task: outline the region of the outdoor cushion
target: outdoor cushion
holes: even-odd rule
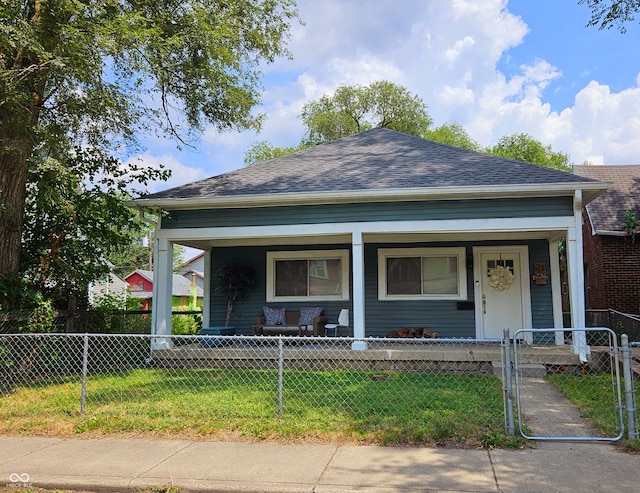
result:
[[[320,316],[323,309],[322,307],[300,307],[300,314],[299,318],[298,325],[312,325],[315,317]]]
[[[286,309],[285,307],[281,308],[271,308],[264,305],[263,310],[266,324],[271,326],[276,325],[282,325],[286,323],[285,313]]]

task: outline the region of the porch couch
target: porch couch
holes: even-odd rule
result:
[[[288,311],[284,310],[284,322],[276,323],[267,324],[266,316],[255,317],[253,328],[254,335],[296,335],[325,336],[325,325],[327,322],[327,317],[320,315],[307,319],[312,322],[300,324],[301,311]]]

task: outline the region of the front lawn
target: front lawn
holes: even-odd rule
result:
[[[277,370],[217,369],[138,369],[116,374],[90,376],[87,386],[85,414],[80,414],[80,380],[76,377],[40,382],[36,385],[15,388],[10,394],[0,398],[0,434],[77,435],[92,436],[117,435],[226,439],[334,442],[357,443],[477,446],[520,446],[523,440],[505,435],[501,383],[493,376],[469,374],[445,374],[422,372],[318,371],[288,369],[284,371],[282,385],[281,417],[279,414]]]

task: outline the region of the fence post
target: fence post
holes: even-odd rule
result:
[[[510,435],[515,436],[515,430],[514,411],[513,398],[512,370],[510,336],[510,332],[508,328],[503,328],[503,340],[502,344],[503,356],[503,387],[505,407],[505,423],[507,431]]]
[[[283,406],[283,366],[284,368],[283,359],[283,351],[284,345],[282,336],[278,336],[278,418],[282,418]]]
[[[625,406],[627,414],[628,432],[628,438],[631,440],[635,439],[637,435],[635,427],[636,421],[636,414],[634,390],[634,384],[632,368],[632,355],[628,340],[628,334],[621,334],[621,341],[623,360],[623,373],[625,388]]]
[[[82,375],[81,400],[80,407],[80,414],[84,414],[86,407],[86,393],[87,383],[88,361],[88,353],[89,337],[87,333],[85,333],[83,339],[83,352]]]

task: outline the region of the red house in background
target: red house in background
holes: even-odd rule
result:
[[[583,237],[585,284],[585,305],[587,309],[611,309],[627,314],[640,314],[640,233],[636,236],[625,225],[625,211],[629,211],[626,215],[635,214],[640,226],[640,165],[583,165],[574,167],[574,174],[611,184],[608,190],[587,205],[583,213]]]
[[[145,270],[138,269],[125,277],[129,290],[129,296],[140,299],[140,310],[150,310],[152,305],[153,293],[153,272]],[[201,307],[203,299],[203,289],[196,285],[194,275],[190,280],[180,275],[174,274],[172,285],[172,306],[175,308],[188,306],[192,294],[192,287],[195,287],[196,299],[196,305]]]

